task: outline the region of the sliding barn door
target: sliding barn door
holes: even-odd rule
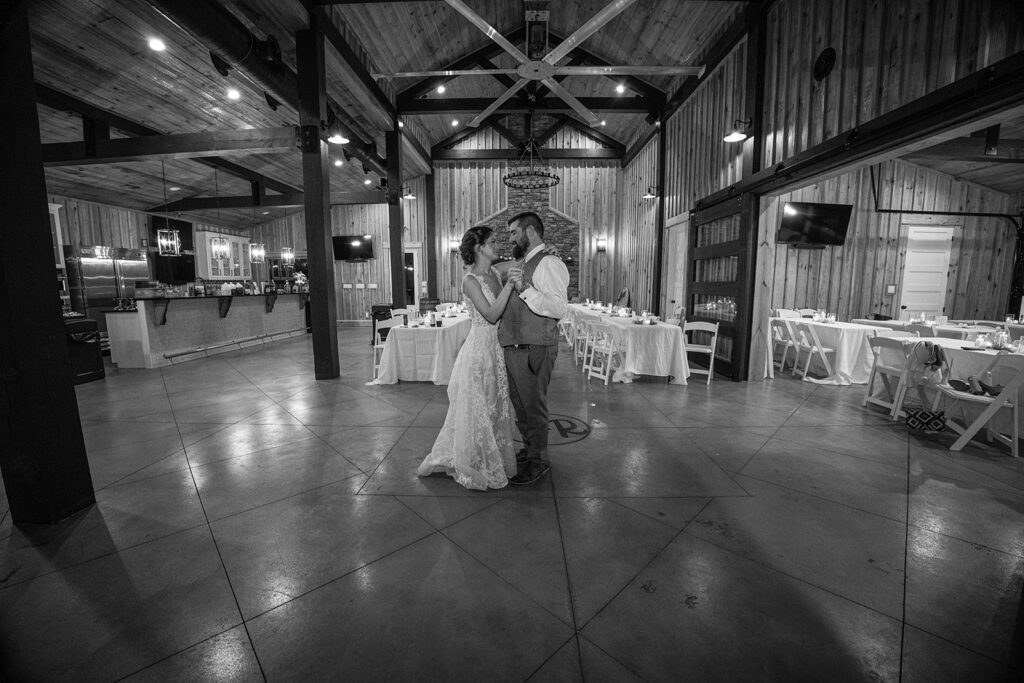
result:
[[[755,269],[757,225],[756,197],[745,195],[697,212],[691,224],[689,252],[689,274],[686,319],[719,323],[715,365],[716,374],[723,374],[736,381],[745,380],[747,375],[752,315]],[[690,357],[690,363],[705,364],[700,355]]]

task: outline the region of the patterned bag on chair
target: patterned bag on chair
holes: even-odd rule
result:
[[[935,412],[923,409],[906,409],[906,424],[909,429],[920,431],[936,432],[945,430],[945,420],[943,411]]]

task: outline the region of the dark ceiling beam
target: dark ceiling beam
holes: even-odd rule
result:
[[[431,148],[431,158],[436,158],[436,154],[449,148],[473,136],[489,127],[496,122],[498,117],[495,114],[486,119],[476,128],[466,127],[460,130],[435,144]]]
[[[986,153],[986,137],[964,137],[945,142],[913,153],[902,158],[911,161],[920,160],[939,161],[989,163],[995,164],[1006,163],[1019,164],[1024,163],[1024,140],[1001,139],[998,143],[995,156]]]
[[[165,133],[100,108],[42,84],[36,83],[36,93],[37,103],[53,109],[72,112],[95,121],[101,121],[116,129],[133,136],[161,136]],[[204,157],[191,160],[196,162],[225,172],[236,177],[249,181],[262,181],[267,189],[282,193],[293,192],[300,192],[301,188],[296,187],[266,176],[229,160],[218,157]]]
[[[495,117],[489,117],[488,125],[493,129],[504,139],[517,148],[521,148],[525,141],[520,138],[512,131],[503,124]]]
[[[569,55],[570,58],[566,65],[575,66],[584,65],[587,61],[584,55],[575,51]],[[533,98],[542,98],[547,96],[550,92],[547,87],[537,82],[538,87],[533,91]],[[554,80],[561,84],[568,76],[564,75],[554,76]]]
[[[967,133],[966,128],[996,122],[992,120],[1024,105],[1024,52],[1018,52],[1010,56],[913,101],[766,168],[731,186],[699,200],[694,210],[702,210],[736,198],[747,192],[760,195],[797,186],[808,179],[870,164],[890,157],[893,153],[933,136],[955,132]]]
[[[492,77],[505,87],[513,87],[518,80],[506,74],[492,74]],[[477,64],[483,69],[489,69],[491,70],[499,68],[490,58],[481,57],[477,60]]]
[[[422,79],[400,91],[397,96],[397,105],[400,112],[407,113],[407,105],[414,102],[440,85],[451,81],[453,77],[438,76]],[[490,59],[505,52],[501,47],[491,40],[487,45],[437,70],[448,70],[471,69],[475,67],[481,59]],[[509,42],[514,44],[523,40],[525,36],[525,26],[521,26],[504,36]]]
[[[344,38],[324,9],[316,7],[311,9],[310,14],[318,19],[317,27],[321,29],[328,42],[338,54],[347,67],[355,76],[367,91],[377,105],[382,108],[390,119],[397,115],[396,109],[388,97],[380,88],[356,53]]]
[[[88,156],[85,142],[55,143],[43,145],[44,166],[64,166],[101,164],[164,159],[181,159],[205,156],[227,151],[253,153],[296,149],[297,131],[292,127],[276,127],[272,128],[193,133],[111,139],[95,141],[95,156]]]
[[[566,116],[564,124],[580,132],[594,140],[611,148],[616,149],[625,154],[625,145],[616,139],[571,116]]]
[[[414,100],[401,107],[403,114],[437,114],[460,113],[477,113],[487,108],[494,100],[493,98],[455,98],[443,99]],[[594,112],[629,113],[649,113],[650,101],[637,97],[624,97],[590,98],[584,97],[579,99],[583,106]],[[522,113],[534,110],[538,113],[568,113],[573,111],[565,102],[558,98],[551,97],[535,102],[522,101],[513,99],[502,104],[497,111],[501,113]]]
[[[155,213],[172,213],[221,209],[274,208],[300,208],[304,206],[304,193],[299,192],[280,195],[264,196],[257,204],[252,195],[245,195],[218,197],[196,197],[186,198],[148,208],[147,211]],[[372,204],[386,203],[386,193],[381,190],[368,190],[368,191],[336,193],[331,193],[331,205]]]
[[[670,118],[695,91],[700,84],[707,79],[745,36],[757,27],[761,20],[775,0],[762,0],[758,2],[748,2],[745,9],[736,18],[705,55],[704,62],[705,69],[703,77],[690,76],[686,78],[678,89],[666,102],[661,115],[662,122]]]
[[[622,83],[628,88],[649,101],[649,110],[653,111],[662,107],[667,98],[667,93],[635,76],[605,76],[617,83]],[[582,58],[584,63],[599,66],[611,66],[611,63],[581,47],[577,47],[570,52],[568,56],[578,56]],[[565,40],[562,36],[549,32],[549,41],[552,48],[556,47]]]
[[[433,155],[434,161],[465,160],[489,160],[518,159],[523,153],[517,149],[460,149],[458,150],[440,150]],[[622,152],[618,150],[602,148],[577,148],[575,149],[548,149],[542,150],[544,159],[618,160],[622,158]]]
[[[282,61],[266,57],[273,52],[267,45],[268,41],[262,40],[223,5],[215,0],[151,0],[151,4],[206,48],[248,77],[254,83],[288,106],[298,109],[298,80],[295,71]],[[386,175],[385,163],[370,135],[361,130],[361,125],[337,103],[328,98],[328,117],[341,125],[350,141],[345,149],[346,155],[355,157],[367,168],[381,175]]]

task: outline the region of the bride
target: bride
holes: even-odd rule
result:
[[[444,472],[465,488],[480,490],[503,488],[516,471],[513,441],[514,418],[509,396],[508,380],[502,351],[497,339],[497,322],[504,310],[513,287],[511,283],[501,285],[497,268],[491,265],[496,258],[493,228],[481,226],[469,229],[464,235],[459,250],[466,265],[471,267],[463,279],[462,288],[471,318],[471,330],[456,359],[448,387],[449,406],[444,424],[429,454],[417,469],[418,476],[427,476],[436,472]]]

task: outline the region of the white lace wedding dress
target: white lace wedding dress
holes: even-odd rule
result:
[[[465,488],[480,490],[505,487],[516,471],[513,438],[514,417],[509,397],[508,382],[502,349],[497,341],[497,326],[489,323],[476,309],[467,297],[466,302],[471,320],[471,330],[455,361],[448,388],[449,406],[444,424],[429,454],[417,469],[417,475],[426,476],[436,472],[444,472]],[[476,277],[488,302],[493,303],[496,297],[483,277],[470,273],[465,277]]]

